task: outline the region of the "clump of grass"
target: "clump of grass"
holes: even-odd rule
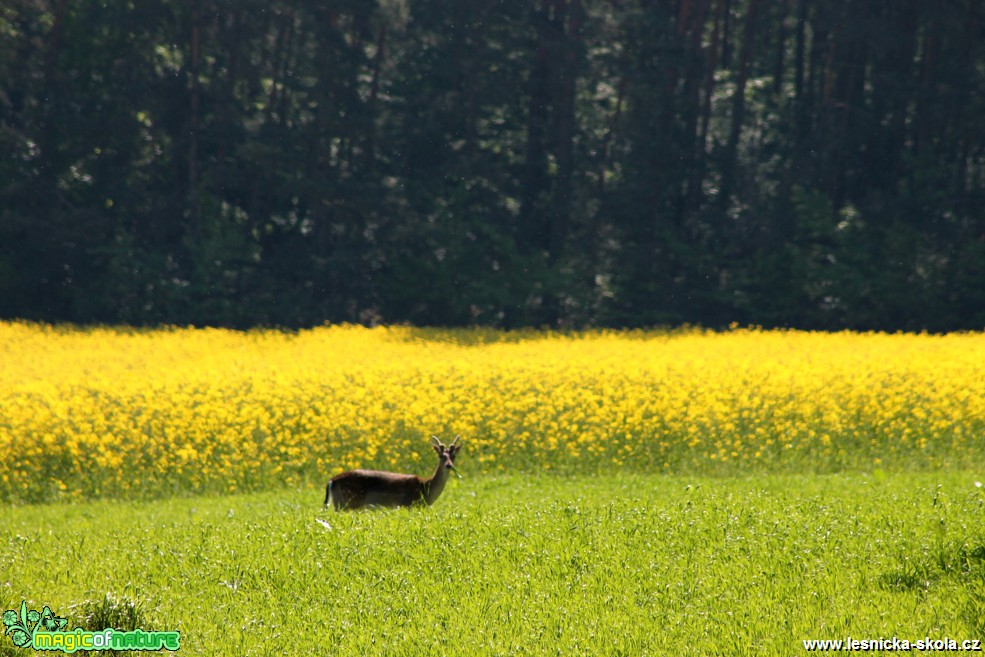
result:
[[[118,598],[108,592],[103,598],[94,601],[88,600],[79,605],[81,612],[79,616],[82,620],[83,626],[90,631],[98,631],[108,628],[123,631],[130,631],[147,626],[144,610],[142,605],[125,597]]]

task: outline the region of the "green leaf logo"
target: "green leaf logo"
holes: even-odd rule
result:
[[[6,629],[4,633],[10,637],[15,646],[27,648],[32,645],[35,632],[41,630],[50,632],[64,630],[68,622],[67,618],[57,617],[46,605],[40,613],[36,610],[29,610],[24,600],[19,611],[13,610],[6,610],[2,616],[2,622]]]

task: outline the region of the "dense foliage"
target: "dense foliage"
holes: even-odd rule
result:
[[[601,3],[578,0],[335,0],[319,3],[290,0],[5,0],[0,7],[0,316],[54,321],[305,326],[327,321],[560,326],[751,323],[819,328],[981,329],[985,321],[985,19],[979,0],[936,3],[872,0],[632,0]]]

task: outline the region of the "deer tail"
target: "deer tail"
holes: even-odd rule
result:
[[[327,508],[331,500],[332,490],[332,480],[329,481],[326,487],[326,494],[325,499],[323,504],[323,508]]]

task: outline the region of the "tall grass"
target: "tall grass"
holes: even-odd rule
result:
[[[0,568],[8,585],[0,589],[0,602],[12,610],[24,599],[70,617],[70,627],[136,607],[145,630],[181,630],[181,655],[339,654],[436,655],[801,655],[803,639],[883,638],[985,638],[985,540],[982,491],[965,472],[945,474],[760,476],[754,478],[629,475],[621,477],[493,476],[453,482],[437,505],[429,509],[342,513],[315,511],[319,500],[309,490],[137,503],[105,502],[7,508],[0,530]]]

